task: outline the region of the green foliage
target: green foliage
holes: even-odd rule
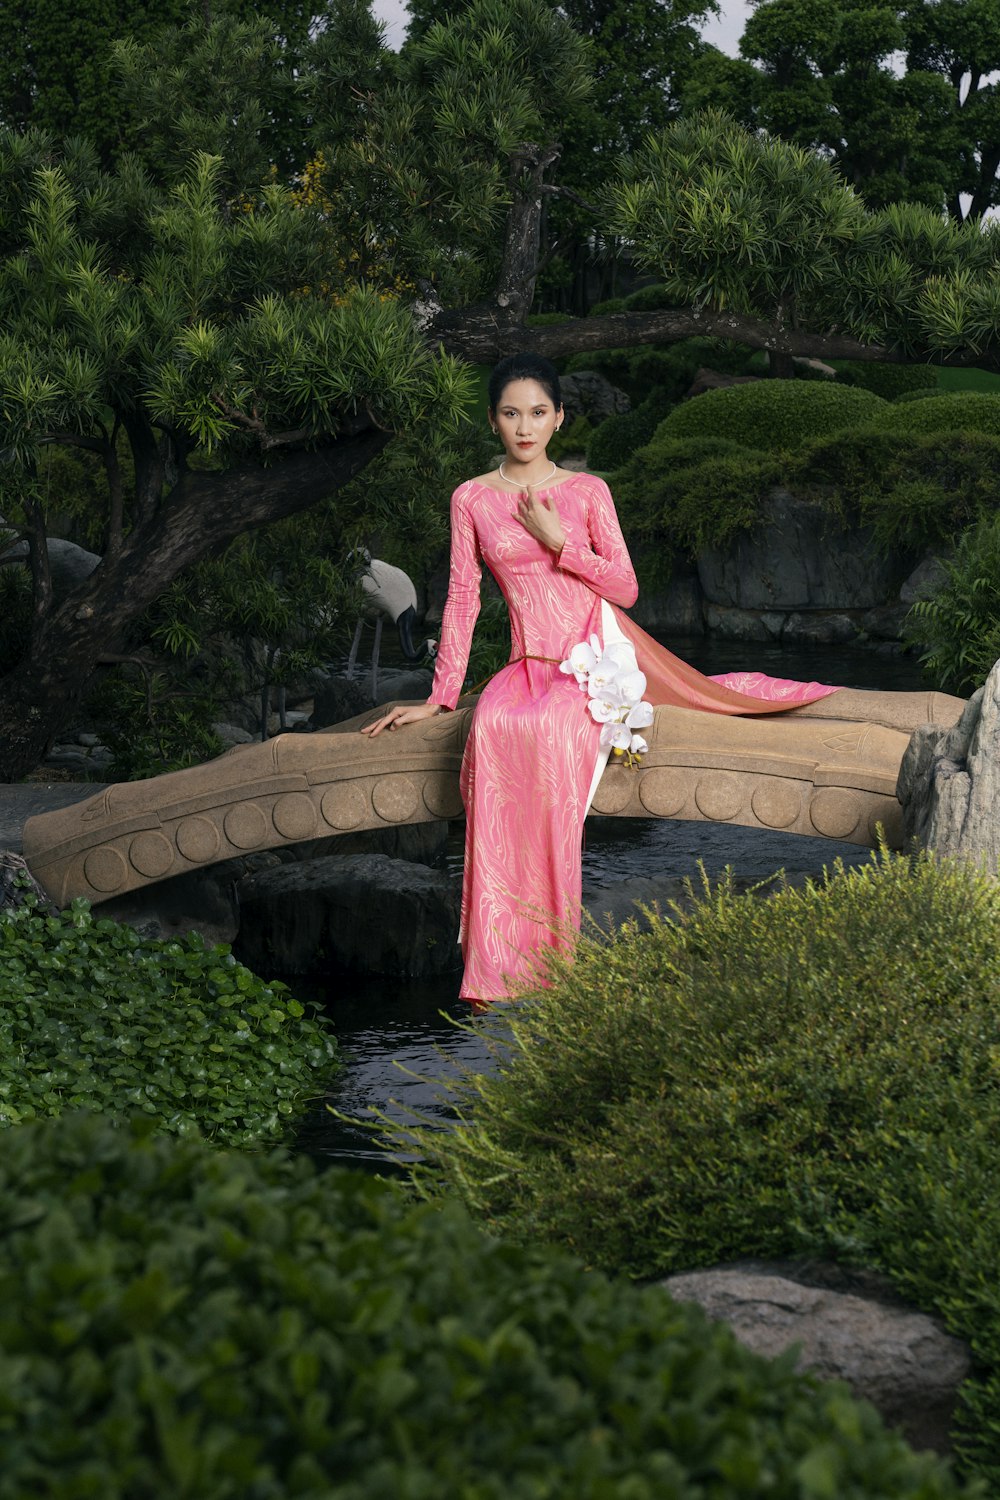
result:
[[[706,392],[673,410],[660,429],[667,438],[693,438],[719,435],[748,447],[764,447],[773,452],[794,450],[808,440],[850,426],[857,426],[881,413],[885,404],[872,392],[824,383],[771,380]]]
[[[944,561],[945,579],[930,598],[914,603],[905,623],[904,634],[909,643],[917,646],[928,674],[944,689],[963,695],[980,686],[1000,656],[1000,513],[982,515],[977,524],[959,535],[954,557]]]
[[[662,418],[664,405],[663,401],[654,396],[631,411],[608,417],[594,430],[587,444],[587,464],[589,469],[602,473],[614,471],[622,467],[637,449],[649,442]]]
[[[792,1357],[769,1363],[741,1348],[729,1331],[652,1288],[639,1290],[588,1272],[564,1255],[503,1245],[475,1228],[456,1205],[413,1205],[391,1184],[334,1169],[319,1174],[307,1161],[210,1150],[199,1141],[169,1141],[81,1117],[11,1131],[0,1167],[6,1226],[0,1376],[9,1412],[0,1493],[7,1497],[99,1494],[103,1500],[211,1496],[213,1500],[428,1500],[434,1496],[489,1500],[636,1500],[701,1492],[726,1500],[762,1495],[944,1500],[963,1493],[943,1463],[912,1451],[839,1384],[817,1384],[794,1374]]]
[[[666,432],[667,423],[661,423],[652,441],[642,449],[615,475],[615,499],[628,530],[657,540],[659,550],[669,553],[680,551],[695,556],[707,548],[724,545],[734,534],[752,528],[759,518],[761,502],[768,489],[782,478],[782,467],[773,455],[749,450],[726,438],[673,438]]]
[[[938,372],[934,367],[927,365],[909,365],[891,364],[869,361],[853,361],[845,364],[838,372],[838,379],[873,392],[884,400],[891,401],[905,394],[935,392],[938,386]]]
[[[1000,1105],[995,1058],[1000,1054],[1000,885],[961,863],[885,855],[801,889],[737,896],[726,879],[643,931],[627,922],[612,940],[587,939],[551,972],[552,984],[500,1019],[491,1042],[498,1071],[467,1076],[446,1085],[463,1126],[454,1132],[403,1132],[427,1160],[418,1177],[428,1191],[440,1179],[494,1229],[517,1241],[567,1243],[592,1264],[640,1278],[752,1256],[816,1254],[878,1268],[974,1346],[978,1370],[963,1393],[958,1442],[967,1462],[1000,1480],[1000,1321],[996,1297],[1000,1216],[995,1164]]]
[[[581,414],[570,423],[563,426],[550,442],[547,449],[548,455],[552,460],[558,462],[564,454],[585,451],[594,429],[586,417]]]
[[[749,350],[744,346],[719,338],[695,338],[680,341],[668,346],[649,345],[636,348],[613,348],[572,355],[566,365],[567,371],[596,370],[628,394],[636,406],[654,397],[660,398],[663,409],[686,396],[697,371],[704,366],[730,375],[747,373]],[[641,294],[636,293],[623,304],[633,311],[632,301]],[[642,289],[650,294],[660,288]]]
[[[904,390],[890,399],[896,403],[904,403],[925,400],[929,398],[937,397],[940,393],[938,387]]]
[[[970,392],[939,395],[932,399],[921,401],[918,405],[889,403],[872,415],[866,424],[882,431],[898,433],[959,432],[982,433],[1000,437],[1000,396]]]
[[[32,901],[0,915],[0,1126],[85,1108],[118,1119],[132,1111],[150,1116],[161,1130],[181,1135],[197,1130],[220,1142],[242,1144],[281,1139],[308,1096],[327,1085],[335,1067],[336,1045],[329,1031],[278,983],[267,984],[237,962],[225,946],[207,947],[196,933],[174,941],[144,940],[128,927],[93,914],[81,900],[57,916],[47,916]]]
[[[1000,291],[996,271],[1000,258],[1000,232],[943,218],[938,210],[902,203],[873,214],[823,157],[737,125],[725,115],[710,113],[684,118],[643,145],[608,191],[608,228],[630,242],[639,263],[661,278],[674,304],[745,316],[804,331],[824,328],[894,348],[913,361],[993,341],[1000,323]]]
[[[15,564],[0,566],[0,661],[17,660],[26,648],[30,635],[32,595],[30,576],[26,567]],[[0,534],[0,546],[6,545],[10,539]]]

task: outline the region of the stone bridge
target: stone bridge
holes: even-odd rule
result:
[[[343,832],[462,816],[457,776],[473,709],[467,706],[371,741],[355,732],[374,712],[317,734],[285,734],[261,744],[236,747],[212,762],[145,781],[114,785],[83,802],[27,820],[23,836],[24,855],[34,876],[60,906],[79,896],[95,903],[230,857]],[[597,790],[592,814],[706,820],[872,844],[881,826],[891,847],[901,843],[902,827],[895,782],[912,729],[928,721],[948,726],[958,719],[965,701],[936,693],[879,693],[843,689],[823,700],[786,713],[742,719],[670,707],[658,707],[639,769],[610,764]]]

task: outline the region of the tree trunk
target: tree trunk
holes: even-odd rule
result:
[[[0,782],[18,781],[43,760],[60,729],[72,721],[102,656],[120,646],[130,626],[183,569],[256,526],[295,514],[335,492],[365,467],[390,440],[390,434],[369,429],[316,450],[295,452],[267,467],[246,465],[225,474],[187,473],[148,523],[135,529],[115,558],[106,558],[83,584],[74,589],[40,625],[24,658],[0,679]]]

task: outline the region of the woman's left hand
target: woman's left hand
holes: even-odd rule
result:
[[[548,500],[538,496],[530,487],[518,497],[516,517],[531,535],[558,554],[567,540],[557,513]]]

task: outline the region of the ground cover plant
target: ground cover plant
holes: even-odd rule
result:
[[[726,1328],[650,1289],[615,1283],[559,1252],[501,1244],[477,1228],[458,1205],[413,1204],[393,1185],[333,1168],[321,1174],[306,1160],[212,1149],[202,1142],[151,1135],[145,1122],[118,1130],[92,1116],[69,1116],[8,1131],[0,1165],[6,1243],[0,1270],[0,1500],[193,1500],[440,1500],[646,1500],[671,1495],[780,1500],[949,1499],[964,1492],[942,1464],[913,1452],[840,1385],[817,1386],[792,1372],[790,1359],[770,1363],[741,1348]]]
[[[978,1370],[963,1392],[957,1440],[967,1463],[1000,1481],[1000,1205],[995,1144],[1000,1135],[1000,974],[1000,886],[964,866],[885,855],[866,866],[772,896],[736,895],[726,882],[692,896],[691,905],[643,931],[629,923],[610,941],[584,941],[573,967],[556,966],[551,989],[506,1012],[494,1042],[498,1071],[454,1082],[453,1103],[463,1122],[455,1132],[414,1132],[426,1162],[416,1179],[426,1192],[447,1185],[490,1227],[515,1241],[569,1245],[589,1263],[641,1279],[744,1257],[817,1254],[878,1268],[904,1293],[971,1343]]]
[[[279,983],[267,983],[237,962],[225,946],[207,946],[197,933],[172,941],[145,940],[127,926],[99,916],[80,900],[58,915],[47,915],[29,897],[23,906],[0,911],[0,1126],[83,1108],[118,1118],[131,1113],[147,1114],[161,1130],[181,1134],[198,1131],[218,1142],[248,1144],[283,1139],[308,1098],[324,1090],[336,1068],[336,1044],[330,1031]]]

